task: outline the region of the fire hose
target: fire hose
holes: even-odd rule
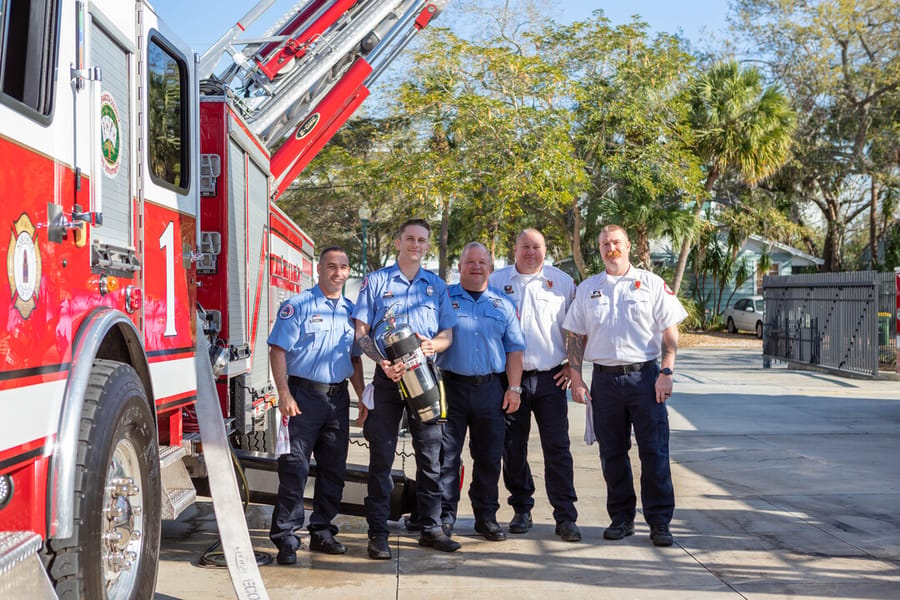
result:
[[[215,379],[210,361],[206,359],[208,355],[205,337],[198,334],[196,354],[197,400],[196,407],[197,417],[209,479],[209,486],[221,542],[221,546],[238,600],[268,600],[268,596],[261,578],[248,530],[224,426],[224,422],[215,388]],[[203,332],[203,321],[198,319],[197,332]]]

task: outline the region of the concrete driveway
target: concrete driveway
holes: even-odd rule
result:
[[[779,368],[763,369],[758,349],[722,348],[688,348],[680,350],[670,408],[672,459],[677,505],[672,527],[676,542],[672,548],[654,548],[639,514],[636,535],[614,543],[601,538],[608,521],[597,447],[583,444],[584,408],[569,405],[582,543],[560,542],[543,489],[542,464],[536,430],[530,450],[538,491],[534,513],[535,527],[526,535],[510,535],[508,541],[494,544],[474,534],[470,506],[462,504],[455,534],[464,547],[452,555],[421,548],[399,522],[393,530],[393,561],[370,561],[365,557],[366,529],[363,518],[341,515],[337,521],[349,554],[337,557],[300,551],[297,567],[263,566],[261,571],[271,599],[305,598],[428,599],[484,597],[510,600],[569,598],[831,598],[900,599],[900,382],[855,380]],[[178,521],[165,524],[156,600],[234,598],[227,571],[196,567],[200,553],[217,538],[210,503],[199,503]],[[247,511],[253,539],[259,551],[275,553],[267,538],[269,507],[254,505]],[[350,461],[365,463],[366,448],[353,444]],[[504,526],[512,516],[511,508],[503,506],[498,517]],[[640,466],[635,448],[633,460],[637,480]],[[412,474],[412,458],[404,466]]]

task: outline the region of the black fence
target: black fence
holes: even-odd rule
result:
[[[764,328],[763,351],[765,365],[774,359],[798,365],[804,364],[848,374],[875,376],[881,370],[895,371],[897,358],[896,332],[896,294],[895,273],[855,272],[765,277],[763,284],[766,320]]]

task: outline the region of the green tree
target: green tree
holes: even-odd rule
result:
[[[344,247],[350,254],[352,268],[368,272],[383,266],[393,254],[393,239],[397,223],[411,214],[406,202],[398,193],[396,164],[408,137],[408,124],[398,120],[358,117],[349,121],[314,159],[279,202],[279,206],[302,226],[320,248],[335,244]],[[364,270],[359,263],[361,252],[361,225],[357,212],[364,203],[373,211],[367,229],[367,263]]]
[[[760,58],[769,63],[774,75],[788,90],[799,118],[794,157],[778,184],[783,192],[792,195],[796,202],[816,206],[826,224],[822,252],[826,270],[840,270],[844,262],[843,246],[848,226],[859,216],[890,195],[880,193],[897,185],[891,175],[896,171],[897,149],[900,144],[898,89],[900,82],[900,3],[881,0],[823,0],[815,3],[802,0],[738,0],[735,4],[741,28],[758,47]],[[880,222],[890,222],[892,215],[887,215]]]
[[[440,165],[444,195],[453,205],[449,227],[453,244],[458,251],[465,242],[474,239],[483,240],[492,252],[525,226],[539,226],[547,230],[565,231],[565,212],[584,180],[584,170],[575,157],[571,144],[571,112],[563,105],[565,74],[536,53],[534,43],[517,43],[502,35],[479,44],[467,41],[444,29],[430,32],[429,45],[417,55],[416,66],[401,89],[402,111],[413,118],[421,132],[432,131],[431,139],[442,143],[421,145],[417,160],[421,164]],[[544,231],[548,238],[554,238],[552,231]]]
[[[775,86],[765,86],[760,71],[752,67],[743,68],[734,60],[718,63],[695,79],[689,90],[694,149],[705,167],[704,195],[697,198],[694,209],[695,219],[700,217],[706,202],[720,177],[730,169],[737,171],[749,183],[754,183],[775,173],[789,157],[795,121],[786,96]],[[692,236],[684,236],[673,280],[673,289],[677,292],[681,285],[692,243]]]
[[[614,28],[603,18],[562,28],[558,39],[567,40],[567,58],[575,103],[576,145],[591,178],[586,200],[584,238],[593,247],[596,236],[596,219],[604,223],[618,223],[630,231],[636,262],[652,269],[649,248],[650,239],[666,234],[676,238],[682,236],[689,222],[682,208],[682,197],[694,195],[700,167],[684,141],[689,133],[685,125],[688,106],[679,91],[690,72],[693,60],[676,37],[663,34],[651,38],[646,24],[638,20]],[[578,264],[580,273],[585,275],[585,267]]]

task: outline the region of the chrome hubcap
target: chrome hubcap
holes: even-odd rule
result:
[[[128,440],[120,440],[115,449],[107,474],[103,500],[102,564],[105,587],[108,599],[129,598],[133,590],[141,558],[141,541],[143,525],[143,511],[141,489],[142,484],[139,457],[134,445]]]

